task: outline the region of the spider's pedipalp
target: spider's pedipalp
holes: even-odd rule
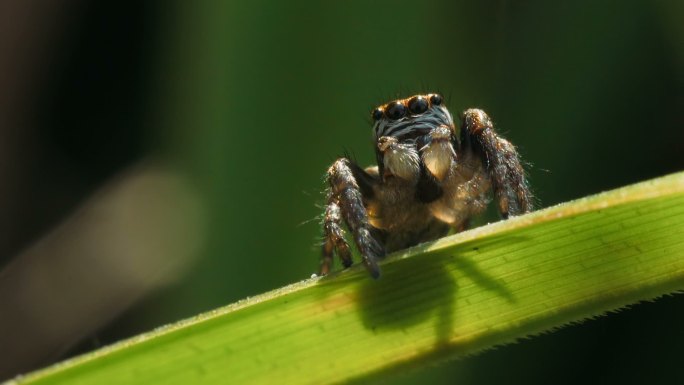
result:
[[[452,140],[453,128],[442,125],[431,130],[426,136],[427,143],[420,148],[421,158],[428,171],[439,181],[443,181],[451,168],[453,163],[456,159],[456,154],[452,144]]]
[[[400,143],[395,137],[382,137],[378,139],[378,149],[382,155],[384,173],[383,177],[389,175],[393,175],[408,181],[415,181],[418,177],[420,173],[420,158],[415,143]]]

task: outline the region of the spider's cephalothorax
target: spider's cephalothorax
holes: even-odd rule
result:
[[[485,210],[492,190],[503,218],[531,211],[532,197],[515,147],[495,132],[491,120],[481,109],[469,109],[463,112],[459,131],[439,94],[428,94],[392,101],[373,110],[375,149],[378,165],[364,169],[347,158],[339,158],[327,171],[327,203],[323,220],[324,240],[320,274],[328,274],[335,252],[346,268],[352,264],[351,254],[342,226],[343,222],[352,234],[366,267],[375,279],[379,276],[378,259],[391,252],[441,237],[452,228],[459,232],[466,228],[471,217]]]

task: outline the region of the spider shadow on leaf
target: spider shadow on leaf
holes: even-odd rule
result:
[[[447,345],[454,336],[452,331],[456,308],[456,301],[461,283],[456,280],[456,276],[461,276],[478,286],[493,292],[510,303],[516,302],[514,296],[503,280],[494,277],[478,266],[476,260],[478,249],[498,244],[500,240],[489,240],[484,243],[480,240],[477,247],[465,244],[459,246],[457,250],[437,251],[415,258],[409,258],[384,265],[381,278],[377,280],[368,280],[362,283],[356,294],[359,312],[362,324],[374,333],[381,333],[401,331],[433,320],[435,332],[435,348]],[[454,270],[460,273],[455,275]]]

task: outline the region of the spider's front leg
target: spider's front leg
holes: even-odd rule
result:
[[[462,123],[461,140],[463,146],[472,148],[482,156],[491,179],[501,215],[506,218],[510,215],[519,215],[532,210],[532,196],[525,176],[525,172],[515,148],[511,143],[499,136],[494,130],[492,121],[484,111],[477,109],[467,109],[462,116]]]
[[[328,274],[335,249],[345,267],[349,267],[352,263],[349,247],[344,238],[344,231],[342,227],[342,219],[352,233],[355,242],[362,256],[364,264],[374,278],[379,278],[379,269],[376,261],[385,254],[383,246],[373,237],[366,209],[364,205],[364,196],[369,197],[373,192],[373,184],[379,182],[347,158],[339,158],[329,169],[327,173],[328,188],[327,193],[327,202],[323,226],[324,234],[323,253],[321,263],[320,274]]]

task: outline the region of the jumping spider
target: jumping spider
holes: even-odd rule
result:
[[[532,196],[525,178],[525,173],[514,146],[495,132],[491,120],[483,110],[469,109],[462,113],[460,129],[455,126],[451,114],[443,104],[443,98],[437,94],[426,94],[389,102],[373,110],[372,114],[377,165],[363,169],[348,158],[339,158],[327,171],[327,201],[323,223],[324,238],[320,274],[329,273],[335,251],[346,268],[352,265],[351,253],[342,226],[343,221],[351,233],[371,277],[378,278],[380,273],[377,262],[385,253],[405,248],[446,235],[450,228],[461,231],[468,227],[470,218],[484,210],[489,202],[489,191],[492,190],[503,218],[528,212],[532,209]]]

